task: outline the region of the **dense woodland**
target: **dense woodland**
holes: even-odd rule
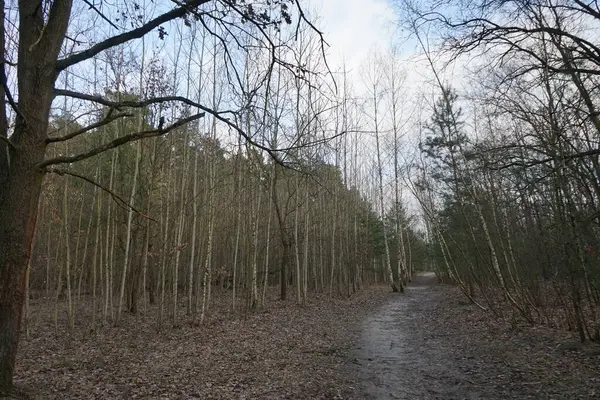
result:
[[[479,58],[468,67],[473,76],[464,95],[443,84],[420,147],[422,151],[422,176],[415,181],[415,193],[423,207],[434,258],[449,280],[457,283],[466,295],[484,309],[497,315],[503,312],[503,304],[508,304],[515,316],[531,322],[567,328],[577,334],[581,341],[600,339],[598,314],[600,274],[598,232],[598,137],[600,127],[597,108],[598,47],[597,30],[600,15],[597,3],[584,1],[498,1],[465,8],[463,14],[452,18],[410,9],[419,16],[417,20],[435,25],[442,33],[442,48],[456,55],[469,53]]]
[[[182,86],[210,100],[230,104],[243,103],[243,110],[234,115],[236,126],[243,126],[247,140],[214,116],[180,127],[163,136],[127,144],[93,157],[54,170],[45,180],[28,285],[31,295],[67,302],[70,325],[75,325],[79,303],[92,302],[92,323],[117,323],[123,312],[136,312],[156,303],[158,327],[190,321],[201,322],[210,308],[212,290],[230,290],[231,309],[264,307],[267,287],[278,285],[281,300],[292,294],[300,304],[314,291],[346,296],[371,283],[389,282],[394,291],[401,290],[416,259],[423,259],[423,237],[405,211],[400,197],[401,167],[397,154],[400,146],[400,114],[385,124],[383,112],[376,108],[372,117],[357,114],[367,99],[356,99],[345,85],[336,93],[314,85],[309,76],[289,77],[281,66],[270,72],[270,83],[252,87],[256,67],[248,55],[242,68],[246,93],[253,92],[251,100],[227,91],[224,67],[206,53],[219,53],[217,42],[198,42],[192,27],[178,32],[181,55],[171,67],[156,59],[148,60],[148,68],[130,71],[128,76],[118,75],[126,61],[107,60],[103,75],[94,78],[112,88],[126,88],[126,80],[137,74],[140,83],[129,92],[107,91],[106,97],[117,103],[158,95],[146,91],[159,86],[168,96],[170,88]],[[78,136],[83,128],[70,111],[80,105],[65,102],[50,123],[51,157],[66,157],[140,131],[155,129],[168,116],[185,117],[188,110],[166,107],[112,110],[108,104],[89,111],[92,121],[116,120]],[[382,99],[383,75],[378,68],[372,102],[399,102],[399,86],[391,99]],[[361,144],[374,138],[378,141],[377,157],[361,154]],[[248,141],[268,143],[268,149],[287,148],[273,157]],[[206,65],[203,55],[212,60],[203,71],[192,72],[191,64]],[[399,85],[399,70],[391,67],[393,85]],[[393,171],[395,180],[384,178],[384,169]],[[384,158],[396,157],[392,166]],[[72,140],[60,140],[76,134]]]
[[[48,121],[30,135],[25,127],[39,101],[25,94],[31,77],[23,65],[23,46],[35,48],[37,39],[25,35],[26,6],[2,2],[4,78],[0,168],[5,171],[28,165],[19,154],[31,146],[39,176],[39,195],[18,200],[13,193],[38,181],[16,180],[22,173],[0,174],[0,218],[23,221],[23,246],[31,249],[21,272],[11,255],[0,255],[0,271],[7,280],[1,296],[4,330],[14,326],[15,297],[23,300],[22,331],[29,329],[30,300],[54,303],[56,328],[64,320],[70,328],[105,329],[132,315],[155,321],[156,330],[204,322],[216,295],[227,298],[230,312],[268,308],[267,292],[277,290],[279,298],[293,297],[301,305],[315,293],[349,297],[369,284],[384,284],[401,293],[415,271],[434,270],[441,281],[456,284],[469,300],[493,316],[512,315],[514,319],[571,330],[582,341],[600,341],[600,231],[600,169],[598,92],[600,7],[595,2],[558,0],[459,2],[431,5],[428,1],[396,3],[402,28],[416,48],[415,62],[406,63],[397,50],[374,52],[358,71],[330,67],[327,61],[328,47],[311,11],[284,0],[271,2],[223,1],[120,3],[116,7],[75,1],[51,63],[58,72],[49,85]],[[34,23],[51,29],[62,2],[40,1]],[[415,64],[432,71],[432,80],[416,89],[406,80]],[[1,220],[0,253],[16,243],[12,226]],[[11,211],[22,201],[38,208],[25,214]],[[2,345],[16,349],[16,339],[6,336]],[[15,367],[13,351],[1,350],[4,357]],[[114,41],[125,30],[136,34]],[[0,386],[10,385],[11,377],[3,376]],[[465,73],[449,75],[449,65]],[[40,157],[35,142],[45,145]],[[106,29],[101,33],[91,28],[96,24]]]

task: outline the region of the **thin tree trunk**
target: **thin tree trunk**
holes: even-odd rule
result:
[[[78,292],[77,296],[79,302],[81,298],[81,293],[82,281],[84,273],[85,268],[89,244],[89,239],[91,235],[93,217],[93,214],[91,214],[88,222],[88,226],[86,232],[86,236],[84,244],[84,248],[80,265],[80,272],[78,284]],[[92,198],[95,199],[97,195],[97,186],[94,189],[94,194]],[[87,283],[89,286],[89,275],[87,275]]]
[[[62,289],[62,272],[63,270],[62,263],[59,262],[59,256],[60,248],[62,243],[63,231],[62,226],[59,233],[59,237],[57,243],[57,248],[56,255],[55,259],[57,260],[58,268],[58,275],[56,287],[55,298],[55,313],[54,317],[55,333],[58,334],[58,326],[59,306],[60,296]]]
[[[269,201],[267,226],[266,239],[265,262],[264,269],[264,275],[262,295],[262,306],[264,307],[266,304],[266,293],[268,284],[269,262],[271,234],[271,230],[273,210],[273,201],[274,181],[273,172],[271,176],[269,188]],[[275,168],[275,165],[272,167]]]
[[[299,212],[300,210],[298,198],[299,196],[299,179],[297,173],[295,178],[296,184],[296,192],[295,190],[296,204],[295,217],[294,232],[295,248],[296,274],[297,300],[298,304],[302,304],[302,290],[301,285],[302,279],[300,259],[299,228]]]
[[[180,190],[179,221],[178,225],[177,238],[174,272],[173,283],[173,313],[172,322],[174,327],[177,326],[178,308],[178,293],[180,260],[182,248],[184,227],[185,225],[185,199],[187,175],[187,171],[188,143],[188,136],[186,132],[184,143],[183,167]]]
[[[97,195],[96,219],[95,242],[92,266],[92,329],[95,329],[96,321],[96,302],[97,278],[98,261],[97,259],[99,253],[100,255],[100,261],[99,265],[102,266],[102,251],[98,252],[99,247],[101,238],[100,233],[101,211],[101,205],[102,195]],[[98,179],[99,173],[99,167],[97,167],[96,172],[96,179]],[[102,277],[102,270],[100,270],[100,277]]]
[[[305,302],[307,301],[308,281],[308,267],[309,249],[309,213],[310,209],[309,202],[309,187],[308,182],[306,182],[305,201],[306,206],[305,213],[304,245],[304,249],[303,282],[303,297]]]
[[[160,286],[160,301],[158,313],[158,329],[160,330],[162,326],[164,311],[165,300],[166,268],[168,261],[168,246],[170,218],[170,212],[169,198],[171,187],[170,188],[171,176],[171,169],[172,161],[171,163],[172,152],[169,152],[166,182],[167,182],[166,189],[166,193],[163,193],[163,198],[164,220],[161,220],[161,226],[164,226],[162,249],[162,255],[159,280]],[[169,139],[169,147],[173,148],[172,135]]]
[[[236,197],[237,201],[236,224],[235,242],[233,266],[232,289],[232,311],[235,311],[236,307],[237,284],[237,280],[239,249],[241,226],[242,205],[241,176],[241,170],[242,166],[240,164],[242,160],[241,139],[241,135],[238,138],[238,152],[236,160],[237,169],[236,174]]]
[[[254,225],[252,235],[252,258],[251,281],[250,309],[255,309],[258,305],[258,281],[257,277],[258,271],[258,249],[260,221],[261,197],[260,182],[262,178],[262,173],[259,173],[257,185],[257,191],[258,191],[256,203],[253,214],[253,221]]]
[[[373,99],[375,118],[375,135],[376,145],[377,167],[379,190],[379,207],[381,222],[381,227],[383,232],[385,252],[386,257],[385,262],[389,282],[393,292],[398,292],[399,290],[394,281],[391,265],[390,252],[387,233],[384,220],[385,220],[384,194],[383,189],[383,167],[381,158],[378,119],[378,109],[377,88],[374,86],[373,93]],[[400,291],[403,291],[402,284],[399,282]]]
[[[201,310],[200,321],[203,322],[205,317],[206,312],[209,306],[210,298],[210,288],[212,284],[212,250],[213,246],[214,224],[214,217],[212,208],[212,199],[213,195],[211,194],[210,196],[208,216],[209,222],[209,227],[207,245],[207,249],[204,272],[203,279],[203,287],[202,306]],[[211,177],[210,181],[212,182],[212,172],[210,171]]]
[[[129,200],[129,208],[127,220],[127,224],[125,248],[124,262],[121,279],[119,302],[117,314],[115,323],[118,324],[121,316],[124,299],[128,268],[130,259],[132,227],[133,217],[133,210],[137,186],[137,182],[139,173],[139,167],[141,155],[141,141],[138,141],[136,145],[137,149],[136,149],[134,173],[130,197]],[[139,129],[141,127],[141,123],[138,126]],[[139,120],[142,120],[141,116]]]
[[[200,321],[203,322],[205,317],[206,312],[209,306],[210,298],[210,291],[212,284],[212,268],[214,227],[214,193],[215,187],[214,183],[215,165],[214,166],[216,156],[211,149],[209,157],[211,158],[209,166],[209,176],[208,191],[209,195],[208,204],[208,230],[207,247],[203,280],[203,291],[201,312],[200,317]]]
[[[68,199],[69,177],[65,177],[65,181],[63,203],[63,227],[66,247],[65,248],[65,276],[67,288],[67,306],[68,328],[73,330],[74,324],[73,305],[72,298],[71,275],[71,253],[69,233],[68,228],[69,226],[68,222],[69,218],[68,209]]]
[[[86,192],[82,193],[82,198],[78,216],[77,230],[77,234],[75,248],[74,261],[73,265],[75,270],[73,271],[74,277],[78,283],[77,288],[77,300],[81,299],[80,298],[80,284],[83,271],[83,263],[79,267],[79,252],[81,236],[81,228],[83,217],[83,207],[85,202],[83,198],[85,197],[85,193]],[[76,308],[74,304],[74,309]],[[79,275],[79,278],[76,276]]]
[[[198,207],[198,164],[199,150],[195,149],[193,176],[193,198],[192,211],[193,215],[192,222],[192,231],[191,248],[188,282],[188,307],[187,311],[189,317],[193,312],[193,295],[194,279],[197,233]]]
[[[334,208],[332,218],[332,227],[331,246],[330,250],[331,258],[331,262],[330,279],[329,286],[330,284],[329,296],[333,295],[333,290],[334,280],[336,268],[336,241],[337,225],[338,203],[339,193],[337,184],[334,196]]]
[[[112,252],[114,248],[115,238],[111,233],[111,229],[115,222],[111,220],[114,206],[111,202],[111,195],[107,193],[107,217],[106,219],[107,223],[106,227],[105,268],[105,293],[103,318],[103,322],[106,323],[107,321],[111,299],[112,290],[111,286],[112,278],[112,264],[113,260],[112,256]],[[114,181],[115,171],[118,154],[118,150],[113,150],[111,157],[111,165],[109,181],[109,189],[112,193],[114,186]],[[117,138],[119,134],[117,128],[115,131],[115,138]]]

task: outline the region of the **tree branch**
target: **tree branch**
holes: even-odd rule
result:
[[[151,20],[140,27],[134,29],[124,33],[109,38],[81,52],[72,55],[58,61],[56,65],[57,73],[71,66],[91,58],[100,53],[108,49],[127,42],[134,39],[139,39],[154,29],[163,24],[172,20],[182,17],[191,9],[209,2],[209,0],[187,0],[183,5],[161,15]]]
[[[158,222],[155,219],[143,213],[138,210],[133,206],[127,202],[121,197],[109,189],[102,185],[85,176],[65,170],[54,168],[46,168],[43,172],[50,173],[54,173],[61,176],[67,175],[81,179],[97,187],[111,195],[114,201],[120,206],[130,209],[137,214],[141,216],[154,222]]]
[[[13,97],[8,86],[7,81],[6,72],[3,66],[0,70],[0,78],[4,93],[9,104],[14,111],[15,111],[16,115],[23,119],[23,121],[27,121],[25,117],[20,110]]]
[[[92,149],[84,153],[72,156],[62,156],[49,159],[37,165],[37,168],[44,169],[48,166],[58,164],[71,163],[81,161],[130,142],[139,140],[141,139],[163,135],[188,123],[199,119],[203,117],[206,113],[199,113],[186,118],[182,119],[167,127],[151,130],[144,131],[123,136],[114,140]]]
[[[10,139],[2,135],[0,135],[0,141],[2,141],[8,144],[8,146],[12,148],[14,151],[16,148],[16,147],[12,141],[10,141]]]
[[[333,81],[336,94],[338,89],[333,73],[327,61],[326,52],[325,46],[329,47],[329,45],[325,40],[323,32],[318,29],[306,16],[302,7],[299,0],[295,0],[296,5],[299,13],[299,21],[297,26],[295,35],[298,36],[300,21],[304,21],[309,27],[315,31],[320,38],[321,50],[322,56],[327,70]]]
[[[107,17],[92,3],[91,4],[89,0],[83,0],[84,3],[89,6],[89,8],[96,12],[100,17],[108,23],[114,28],[118,30],[119,30],[119,27],[115,24]]]
[[[154,104],[168,102],[173,102],[177,101],[201,109],[205,107],[183,96],[167,96],[151,98],[141,101],[113,101],[99,96],[86,94],[78,92],[62,89],[55,89],[54,93],[57,96],[62,96],[74,98],[97,103],[109,107],[119,110],[119,109],[127,107],[134,108],[143,108]],[[218,113],[222,114],[235,113],[230,110],[226,110]]]
[[[125,117],[131,117],[134,115],[130,113],[124,113],[112,115],[112,108],[104,119],[88,126],[80,129],[69,134],[59,137],[50,137],[46,139],[46,143],[52,143],[65,141],[73,138],[94,129],[99,128],[117,119]]]
[[[182,96],[167,96],[148,99],[140,102],[132,101],[125,101],[115,102],[99,96],[89,95],[77,92],[61,89],[55,89],[55,95],[66,96],[94,102],[117,109],[124,107],[140,108],[153,104],[172,101],[178,101],[189,105],[199,109],[210,115],[214,116],[218,120],[224,123],[244,138],[249,143],[258,148],[266,152],[278,163],[285,167],[285,165],[279,157],[276,153],[286,151],[286,149],[272,149],[259,143],[254,140],[242,129],[223,115],[224,114],[235,114],[232,110],[222,111],[216,111]]]
[[[563,161],[581,158],[594,155],[600,155],[600,149],[594,149],[590,150],[560,157],[549,157],[544,159],[527,162],[518,161],[509,163],[498,167],[490,167],[490,169],[495,170],[501,170],[506,169],[512,167],[517,167],[528,168],[539,165],[548,163],[554,160]]]

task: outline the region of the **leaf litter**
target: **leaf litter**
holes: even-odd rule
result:
[[[572,332],[518,323],[508,317],[496,319],[467,303],[456,287],[426,284],[417,280],[405,294],[391,294],[387,286],[374,286],[347,298],[314,293],[305,306],[296,305],[293,299],[283,302],[276,300],[276,291],[270,292],[266,310],[230,313],[228,293],[217,293],[206,320],[197,326],[184,317],[186,307],[181,306],[181,326],[174,328],[168,326],[157,332],[155,307],[137,316],[126,314],[118,327],[107,324],[94,330],[81,322],[69,333],[63,312],[56,332],[54,325],[53,301],[40,299],[32,302],[30,336],[21,340],[15,383],[30,389],[40,399],[422,399],[600,399],[600,346],[592,343],[578,344]],[[374,334],[374,320],[389,325],[384,335]],[[78,321],[91,321],[89,310],[80,309]]]
[[[361,320],[391,295],[385,287],[371,287],[349,297],[331,297],[325,294],[313,294],[306,305],[298,306],[293,299],[283,302],[277,301],[275,291],[264,311],[230,313],[227,293],[218,294],[203,324],[191,324],[182,305],[181,326],[174,328],[168,326],[157,332],[155,318],[157,309],[149,309],[147,315],[135,316],[125,313],[118,327],[104,326],[91,331],[89,326],[82,323],[70,332],[66,329],[66,319],[62,312],[58,332],[54,326],[52,301],[33,301],[31,311],[32,319],[29,338],[24,335],[20,345],[15,382],[34,391],[34,398],[58,399],[341,399],[345,383],[341,366],[346,362],[346,354],[357,337]],[[82,310],[77,318],[90,322],[89,310]]]

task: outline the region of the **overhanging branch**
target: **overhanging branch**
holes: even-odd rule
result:
[[[182,96],[168,96],[152,98],[142,101],[112,101],[99,96],[92,95],[61,89],[55,89],[55,94],[59,96],[65,96],[93,102],[117,109],[126,107],[137,108],[146,107],[153,104],[168,102],[181,102],[196,108],[208,114],[213,116],[219,121],[227,125],[244,138],[247,142],[260,149],[266,152],[279,164],[284,165],[283,161],[278,157],[277,153],[285,151],[287,149],[272,149],[257,142],[251,138],[249,134],[227,118],[222,115],[229,114],[235,115],[235,112],[230,110],[222,111],[217,111]]]
[[[16,148],[14,144],[10,139],[2,135],[0,135],[0,141],[2,141],[8,144],[8,146],[15,150]]]
[[[143,217],[152,221],[157,222],[156,220],[138,210],[132,205],[127,202],[121,197],[115,193],[111,190],[89,178],[85,176],[76,173],[61,169],[55,168],[46,168],[44,172],[48,173],[52,173],[63,176],[66,175],[78,178],[83,180],[95,186],[108,193],[119,206],[130,209],[137,214]]]
[[[69,90],[61,89],[55,89],[54,92],[56,96],[62,96],[79,99],[96,103],[119,110],[123,108],[143,108],[155,104],[169,102],[180,102],[196,108],[202,108],[203,106],[183,96],[167,96],[150,98],[142,101],[113,101],[100,96],[87,94]],[[233,111],[228,110],[219,112],[222,114],[233,113]]]
[[[183,17],[188,11],[199,6],[209,2],[209,0],[187,0],[182,5],[151,20],[140,27],[118,35],[109,38],[95,45],[84,51],[72,55],[62,59],[57,62],[56,67],[57,72],[62,71],[71,66],[92,58],[103,51],[122,44],[134,39],[139,39],[154,29],[165,23],[175,19]]]
[[[37,165],[38,169],[44,169],[48,166],[52,165],[70,163],[81,161],[130,142],[152,137],[163,135],[171,131],[203,117],[206,113],[202,112],[180,120],[167,127],[130,134],[113,140],[100,146],[94,148],[84,153],[72,156],[62,156],[49,159]]]
[[[528,162],[522,161],[517,161],[502,165],[498,167],[490,167],[490,169],[495,170],[501,170],[506,169],[511,167],[515,167],[528,168],[539,165],[546,164],[553,161],[564,161],[582,158],[595,155],[600,155],[600,149],[594,149],[586,151],[560,157],[550,157],[543,159]]]
[[[101,127],[120,118],[128,117],[132,117],[134,115],[130,113],[124,113],[112,115],[112,108],[104,119],[88,126],[80,129],[69,134],[59,137],[51,137],[46,139],[46,143],[53,143],[65,141],[69,140],[82,134],[87,132]]]

